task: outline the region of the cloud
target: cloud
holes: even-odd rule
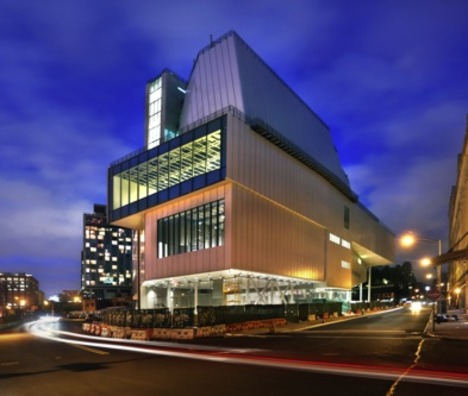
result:
[[[388,155],[370,156],[364,163],[353,166],[348,166],[346,169],[350,177],[354,182],[354,190],[363,192],[360,198],[364,201],[367,206],[395,232],[399,233],[409,229],[417,230],[426,235],[446,235],[448,230],[448,204],[452,186],[455,181],[456,169],[456,158],[446,158],[430,160],[420,157],[407,162],[401,156]]]

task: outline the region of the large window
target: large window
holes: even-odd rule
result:
[[[183,253],[201,250],[224,245],[224,227],[225,219],[224,200],[219,200],[158,220],[157,227],[157,235],[158,257],[161,258]]]
[[[113,176],[113,209],[130,204],[149,195],[159,192],[195,177],[221,168],[221,129],[180,146],[147,161],[132,167]]]
[[[113,222],[176,198],[215,184],[224,179],[226,170],[225,145],[224,137],[226,126],[226,117],[222,116],[181,134],[150,149],[140,150],[112,164],[108,171],[109,201],[109,221]]]

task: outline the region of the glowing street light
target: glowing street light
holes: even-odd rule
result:
[[[425,257],[426,258],[422,258],[420,261],[421,266],[426,267],[430,266],[432,263],[432,262],[429,258]]]
[[[426,242],[433,242],[437,243],[438,247],[438,256],[442,255],[442,239],[436,239],[424,238],[419,236],[412,232],[405,232],[400,238],[400,245],[404,247],[410,247],[414,245],[419,241]],[[427,267],[433,265],[432,260],[426,257],[422,259],[421,258],[420,263],[423,267]],[[441,267],[440,265],[436,267],[437,275],[437,284],[441,283]]]
[[[409,247],[415,244],[416,243],[416,239],[414,235],[410,233],[406,233],[408,234],[403,234],[400,238],[400,244],[404,247]]]
[[[407,232],[400,237],[400,245],[404,247],[410,247],[414,245],[419,241],[437,242],[438,246],[438,255],[440,256],[442,253],[442,243],[441,239],[433,239],[420,237],[417,235],[411,232]]]
[[[436,242],[438,247],[438,256],[440,257],[442,254],[442,243],[441,239],[437,239],[423,238],[411,232],[407,232],[400,237],[400,245],[404,247],[410,247],[414,245],[419,241],[424,242]],[[441,266],[439,265],[435,267],[437,276],[436,283],[436,287],[440,293],[440,287],[442,275],[441,272]],[[429,258],[424,258],[420,260],[421,266],[428,267],[434,265]],[[434,306],[434,317],[438,310],[440,313],[440,306],[436,303]],[[433,278],[433,274],[427,274],[425,278],[429,280]],[[435,321],[433,317],[432,324],[433,322],[433,331],[435,328]]]

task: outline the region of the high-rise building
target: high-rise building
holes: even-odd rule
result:
[[[370,266],[391,264],[394,256],[394,234],[360,203],[343,170],[328,127],[235,32],[231,31],[200,51],[187,82],[167,69],[147,84],[146,141],[142,149],[112,163],[108,171],[108,192],[109,221],[114,225],[134,229],[136,282],[141,308],[168,307],[195,307],[201,305],[282,304],[322,299],[350,301],[352,286],[365,282]]]
[[[85,301],[93,300],[93,308],[97,309],[131,300],[132,296],[132,231],[126,228],[110,225],[107,220],[106,209],[105,205],[94,204],[94,213],[83,215],[83,246],[82,250],[81,283],[82,291]]]
[[[3,309],[27,309],[25,310],[37,309],[41,302],[42,297],[42,293],[39,289],[39,282],[31,274],[23,273],[18,273],[4,272],[0,274],[0,311]]]

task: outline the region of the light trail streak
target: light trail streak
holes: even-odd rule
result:
[[[112,338],[108,338],[99,336],[95,336],[70,332],[65,331],[48,327],[46,323],[38,322],[33,323],[29,330],[34,334],[39,330],[39,333],[44,332],[58,336],[64,336],[95,341],[99,341],[99,344],[106,343],[113,343],[121,345],[124,343],[129,344],[141,345],[155,347],[172,348],[170,349],[198,350],[234,353],[245,354],[243,353],[261,352],[265,350],[254,348],[230,348],[209,346],[190,344],[177,344],[169,342],[155,341],[133,340]],[[57,341],[61,340],[54,337],[53,339]]]
[[[159,343],[171,349],[156,349],[157,343],[151,343],[139,341],[106,339],[100,338],[101,342],[83,341],[76,339],[69,339],[57,337],[57,333],[68,336],[72,333],[62,332],[48,328],[46,323],[36,322],[29,326],[29,331],[39,337],[59,342],[68,343],[74,345],[82,345],[94,348],[117,350],[155,355],[192,359],[220,363],[248,365],[281,369],[299,370],[319,374],[328,374],[397,381],[414,382],[464,388],[468,388],[468,374],[460,373],[425,371],[413,370],[410,374],[408,369],[393,369],[386,367],[375,367],[358,365],[326,363],[322,362],[287,359],[272,357],[256,356],[241,354],[234,349],[226,348],[207,348],[195,345],[180,345],[169,343]],[[73,333],[74,338],[88,338],[89,336],[78,335]],[[122,345],[113,342],[125,343],[134,345]]]

